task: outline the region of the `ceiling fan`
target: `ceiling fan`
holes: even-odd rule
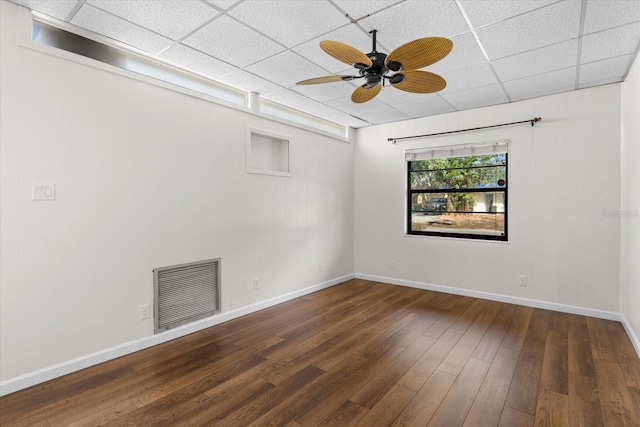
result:
[[[404,44],[394,50],[388,55],[376,51],[376,37],[377,29],[370,32],[373,36],[373,51],[366,54],[355,48],[340,42],[328,40],[321,41],[320,46],[326,53],[338,60],[352,66],[358,70],[358,75],[333,75],[308,79],[297,82],[296,85],[305,85],[326,83],[364,78],[365,83],[357,88],[352,94],[351,99],[354,103],[364,103],[374,98],[381,90],[387,80],[391,86],[404,91],[418,93],[431,93],[439,91],[445,88],[447,82],[440,76],[430,72],[417,70],[439,61],[449,54],[453,46],[453,41],[443,37],[430,37],[418,39]],[[388,75],[389,71],[395,74]]]

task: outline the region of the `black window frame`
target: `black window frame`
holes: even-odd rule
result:
[[[505,154],[505,185],[498,188],[482,188],[438,189],[419,189],[413,190],[411,183],[412,171],[411,164],[418,161],[406,161],[407,175],[407,200],[406,198],[407,206],[406,231],[408,235],[417,236],[431,236],[453,238],[459,238],[479,240],[498,241],[508,242],[508,209],[509,155],[507,151]],[[470,193],[487,193],[504,192],[504,212],[486,212],[484,213],[504,214],[504,233],[499,235],[493,234],[467,233],[426,231],[412,230],[412,215],[414,212],[412,205],[413,195],[418,194],[440,194],[463,193]],[[468,157],[473,155],[458,157]],[[472,169],[472,167],[463,169]]]

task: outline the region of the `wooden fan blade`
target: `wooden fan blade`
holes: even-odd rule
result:
[[[391,52],[386,58],[385,63],[396,62],[402,64],[402,71],[415,70],[427,66],[439,61],[449,54],[453,47],[453,42],[447,38],[439,37],[428,37],[415,40],[402,45]]]
[[[328,54],[338,60],[352,66],[357,63],[361,63],[369,67],[372,65],[372,61],[364,53],[357,49],[348,45],[339,42],[328,40],[324,40],[320,42],[320,47]]]
[[[377,85],[368,89],[363,85],[357,88],[352,94],[351,98],[352,102],[357,103],[363,103],[368,101],[374,98],[382,89],[382,84]]]
[[[330,75],[332,76],[327,76],[308,79],[297,82],[296,85],[305,85],[318,84],[334,82],[346,80],[352,80],[355,76],[341,75]]]
[[[409,71],[404,71],[393,75],[389,81],[393,87],[404,91],[418,93],[431,93],[440,91],[446,87],[446,83],[445,79],[438,75],[430,72],[415,70],[411,70]],[[395,83],[393,81],[399,79],[399,75],[405,77],[401,82]]]

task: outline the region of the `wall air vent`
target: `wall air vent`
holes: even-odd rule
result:
[[[154,269],[154,297],[155,333],[157,333],[210,316],[220,311],[220,258]]]

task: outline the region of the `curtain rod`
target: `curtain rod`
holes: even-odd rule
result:
[[[443,132],[411,136],[392,138],[386,139],[394,144],[395,144],[400,140],[429,137],[462,132],[472,131],[485,129],[490,128],[505,126],[527,123],[530,123],[533,128],[534,123],[542,121],[541,117],[537,117],[532,119],[515,122],[494,125],[465,129]]]

